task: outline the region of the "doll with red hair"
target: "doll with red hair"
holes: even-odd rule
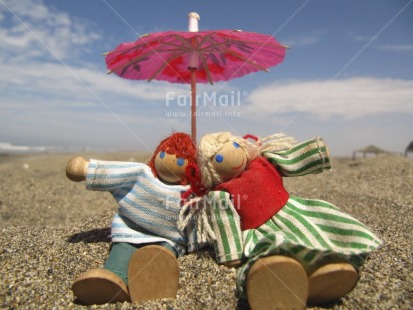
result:
[[[179,269],[176,257],[200,247],[196,240],[196,229],[194,225],[183,231],[178,230],[176,224],[181,206],[181,197],[189,188],[185,172],[187,165],[196,163],[196,149],[189,135],[177,132],[161,141],[148,164],[129,162],[103,161],[91,159],[87,161],[80,157],[73,158],[67,163],[66,174],[72,181],[86,181],[87,190],[109,191],[118,203],[119,209],[113,220],[111,230],[112,243],[110,253],[103,268],[90,270],[80,275],[74,282],[72,288],[75,296],[84,304],[100,304],[110,302],[139,301],[163,298],[176,298],[179,281]]]

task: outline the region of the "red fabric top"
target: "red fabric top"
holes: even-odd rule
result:
[[[240,217],[242,230],[257,228],[266,222],[278,212],[286,203],[290,196],[284,188],[282,177],[275,167],[264,158],[260,157],[255,159],[248,165],[243,173],[237,177],[227,182],[221,184],[217,186],[216,190],[226,191],[230,194],[233,201],[234,207],[237,211]]]

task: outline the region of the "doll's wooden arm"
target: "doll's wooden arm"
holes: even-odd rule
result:
[[[81,157],[76,157],[69,160],[66,166],[66,175],[69,179],[73,181],[78,182],[86,180],[87,169],[89,165],[89,162],[85,159]]]

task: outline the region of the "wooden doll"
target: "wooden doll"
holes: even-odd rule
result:
[[[293,139],[280,135],[276,135],[256,141],[244,139],[227,132],[208,134],[201,139],[198,149],[198,163],[204,186],[210,189],[207,199],[209,204],[211,224],[215,234],[215,246],[218,262],[231,266],[241,265],[237,274],[237,284],[241,297],[247,298],[252,309],[297,309],[304,308],[306,304],[321,304],[336,300],[352,290],[358,280],[358,268],[369,253],[380,245],[381,241],[361,223],[326,201],[299,198],[289,194],[283,186],[283,176],[299,176],[311,173],[318,173],[331,168],[328,151],[322,139],[318,138],[293,146]]]
[[[74,181],[86,181],[86,188],[90,190],[109,191],[118,203],[119,209],[113,220],[111,230],[112,245],[109,256],[102,269],[94,269],[81,274],[74,282],[72,288],[75,296],[85,304],[100,304],[109,302],[128,301],[132,302],[162,298],[176,298],[179,279],[179,269],[176,257],[197,248],[196,235],[196,227],[189,228],[184,232],[177,230],[176,223],[181,206],[181,195],[189,189],[186,178],[185,169],[187,165],[195,163],[196,153],[195,147],[189,135],[182,133],[174,133],[162,141],[156,149],[148,165],[141,163],[91,160],[87,161],[80,157],[74,158],[67,163],[66,172],[68,178]]]

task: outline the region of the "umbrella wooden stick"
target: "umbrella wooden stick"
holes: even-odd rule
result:
[[[191,117],[191,136],[194,143],[195,145],[196,143],[196,68],[191,68]]]
[[[196,37],[192,37],[190,46],[193,50],[188,67],[191,72],[191,137],[195,145],[196,143],[196,71],[198,66],[197,61],[198,56],[196,51],[197,43]],[[198,21],[200,18],[198,14],[194,12],[188,14],[189,19],[188,30],[190,32],[199,32],[198,25]]]

